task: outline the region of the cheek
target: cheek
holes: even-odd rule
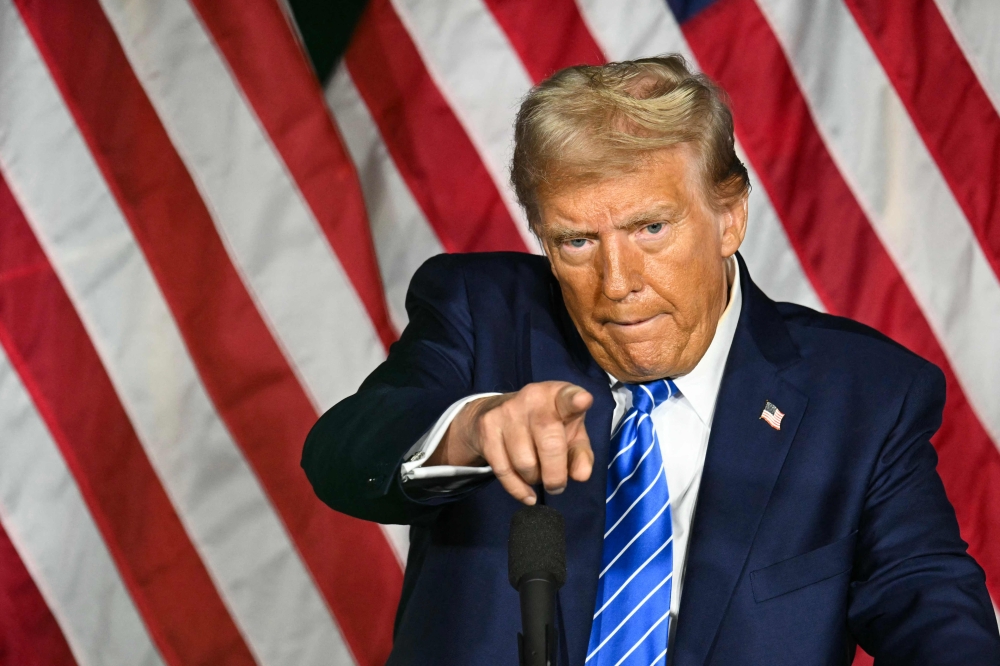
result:
[[[573,319],[579,324],[587,325],[601,292],[599,278],[591,266],[573,266],[557,265],[554,271],[556,278],[560,285],[565,304]]]
[[[719,258],[715,250],[719,239],[714,240],[708,221],[701,221],[677,235],[672,243],[658,252],[646,256],[644,271],[647,282],[661,298],[672,306],[679,325],[683,328],[693,325],[700,312],[704,310],[706,299],[711,290],[706,288],[716,281]]]
[[[683,310],[686,300],[690,295],[693,284],[686,255],[681,248],[671,246],[657,253],[647,256],[643,268],[643,274],[645,283],[660,300],[667,304],[671,312]]]
[[[591,293],[597,280],[597,274],[591,261],[576,263],[567,262],[557,258],[553,264],[555,276],[562,286],[564,292],[570,292],[578,297]]]

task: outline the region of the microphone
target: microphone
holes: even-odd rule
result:
[[[554,666],[556,662],[555,595],[566,579],[566,547],[564,518],[557,510],[541,505],[522,507],[515,513],[511,522],[508,548],[509,582],[519,592],[523,633],[518,634],[519,662],[521,666]]]

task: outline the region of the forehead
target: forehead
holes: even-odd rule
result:
[[[611,174],[606,177],[566,183],[538,196],[541,230],[551,225],[572,228],[602,226],[606,224],[619,225],[631,218],[640,217],[648,213],[678,213],[702,202],[703,194],[700,184],[700,165],[694,149],[685,143],[647,155],[633,171]]]

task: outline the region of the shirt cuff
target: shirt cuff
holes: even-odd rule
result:
[[[404,483],[408,481],[441,478],[443,486],[451,477],[470,477],[474,479],[493,472],[490,466],[474,467],[442,465],[425,466],[426,462],[438,447],[452,421],[468,403],[481,398],[499,395],[499,393],[482,393],[466,397],[455,402],[446,410],[438,420],[408,451],[400,471],[401,478]]]

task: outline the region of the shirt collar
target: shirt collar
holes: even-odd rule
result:
[[[707,426],[711,424],[726,363],[735,334],[742,305],[742,295],[739,270],[734,258],[730,258],[729,270],[733,276],[730,288],[728,303],[720,319],[710,346],[695,367],[687,374],[673,379],[681,393],[690,403],[701,421]],[[613,388],[620,381],[609,374],[610,383]]]

